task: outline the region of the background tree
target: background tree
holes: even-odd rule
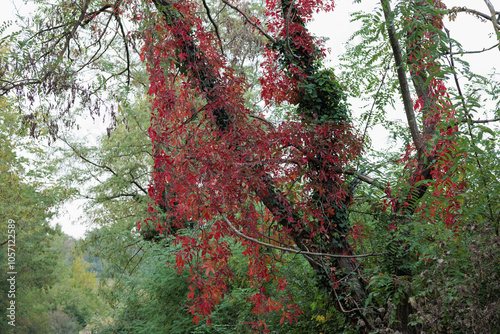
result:
[[[49,148],[28,136],[28,130],[22,122],[22,116],[15,111],[15,100],[1,96],[0,101],[0,218],[4,222],[0,233],[2,281],[0,303],[6,309],[10,299],[10,286],[6,276],[8,272],[16,272],[16,283],[15,300],[16,311],[15,328],[7,323],[10,319],[3,315],[0,321],[0,326],[3,332],[30,333],[75,333],[85,326],[86,322],[97,309],[96,295],[89,289],[92,279],[80,257],[73,260],[71,253],[74,243],[68,243],[68,237],[61,235],[60,226],[51,226],[50,219],[54,217],[63,200],[72,194],[72,190],[61,186],[56,178],[57,172],[56,165],[50,163],[46,155]],[[9,221],[15,221],[15,247],[8,243],[8,234],[12,234],[6,226]],[[15,250],[15,270],[9,268],[7,247]],[[74,268],[70,270],[72,263]]]
[[[36,331],[43,333],[49,332],[49,321],[43,301],[44,291],[57,281],[57,274],[54,270],[54,266],[57,260],[57,254],[53,254],[51,243],[56,230],[50,227],[48,220],[54,213],[54,209],[61,201],[62,189],[52,188],[45,183],[46,178],[54,175],[53,169],[42,163],[38,164],[23,157],[18,151],[30,152],[33,154],[40,153],[41,148],[31,146],[29,141],[22,137],[16,135],[21,125],[19,115],[14,112],[12,102],[3,96],[0,100],[0,153],[1,157],[0,172],[0,217],[3,223],[0,233],[1,257],[1,269],[4,277],[9,270],[9,264],[7,260],[8,248],[13,248],[15,252],[16,292],[16,325],[20,332]],[[9,283],[6,278],[1,281],[2,294],[0,302],[5,310],[9,302]],[[10,219],[15,222],[15,247],[8,243],[8,234],[7,223]],[[10,320],[4,315],[0,321],[0,326],[5,330],[12,327],[6,323]],[[28,164],[34,170],[29,170]]]

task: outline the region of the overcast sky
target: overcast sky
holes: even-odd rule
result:
[[[349,22],[350,18],[349,13],[362,10],[370,11],[378,5],[380,1],[366,0],[361,4],[354,4],[352,0],[337,1],[335,12],[317,15],[317,21],[310,23],[309,27],[315,34],[329,38],[327,45],[331,50],[331,62],[327,65],[334,67],[338,56],[345,51],[344,45],[350,36],[358,28],[357,24]],[[481,50],[495,44],[491,22],[481,22],[478,18],[460,12],[455,22],[445,21],[445,26],[452,31],[452,37],[459,41],[467,51]],[[83,236],[86,230],[85,219],[81,217],[82,211],[78,209],[78,201],[63,207],[62,214],[56,221],[62,226],[64,232],[74,237],[79,238]],[[470,62],[472,70],[483,75],[490,73],[494,64],[500,64],[500,53],[497,48],[485,53],[467,56],[466,60]],[[24,0],[2,0],[0,15],[0,22],[15,20],[16,7],[24,14],[29,10],[29,6],[24,5]],[[469,0],[455,1],[445,1],[448,7],[459,6],[467,6],[485,13],[489,12],[483,0]],[[370,136],[380,138],[374,145],[385,145],[383,125],[379,125]],[[402,109],[391,114],[391,118],[403,118]],[[90,122],[90,127],[97,127],[104,131],[105,125]],[[359,104],[353,103],[353,109],[360,108]],[[353,110],[354,114],[359,113],[361,110]],[[500,11],[500,4],[496,1],[498,6]]]

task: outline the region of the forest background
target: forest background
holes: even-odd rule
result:
[[[15,329],[2,317],[1,328],[18,333],[75,333],[81,330],[98,333],[242,333],[255,331],[285,333],[432,332],[494,333],[500,327],[498,153],[499,86],[494,64],[498,56],[500,14],[489,1],[467,3],[468,8],[429,1],[379,2],[359,2],[359,10],[327,31],[341,30],[351,18],[358,29],[336,61],[325,66],[323,45],[309,35],[315,23],[308,23],[316,9],[331,11],[331,2],[311,1],[254,2],[84,1],[78,3],[35,1],[38,7],[22,21],[20,33],[2,34],[2,97],[1,104],[2,166],[1,220],[16,222],[17,311]],[[91,226],[83,239],[76,241],[51,223],[67,199],[85,199],[84,218]],[[472,47],[462,40],[465,19],[480,23],[481,45]],[[80,136],[90,114],[92,127],[101,122],[111,127],[95,139]],[[2,272],[8,273],[8,229],[1,230]],[[382,127],[387,135],[386,147],[373,144]],[[3,279],[1,302],[7,308],[9,284]]]

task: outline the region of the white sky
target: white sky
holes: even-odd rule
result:
[[[335,11],[331,13],[317,15],[317,21],[310,23],[309,28],[317,35],[331,38],[326,44],[331,50],[331,56],[332,62],[327,65],[334,67],[337,56],[345,51],[344,44],[358,26],[350,21],[349,13],[362,10],[369,11],[380,3],[375,0],[365,0],[360,4],[354,4],[352,0],[338,0]],[[473,16],[463,13],[459,13],[456,22],[445,22],[445,26],[451,30],[452,36],[462,44],[466,50],[480,50],[496,43],[491,22],[482,22]],[[82,211],[79,207],[84,201],[74,201],[64,206],[60,217],[54,221],[60,224],[64,232],[76,238],[82,238],[87,228]],[[488,74],[496,64],[500,64],[500,53],[497,48],[488,52],[476,55],[470,55],[465,59],[471,63],[471,70],[483,75]],[[15,19],[16,7],[24,13],[29,9],[22,0],[0,0],[2,4],[0,15],[0,22]],[[489,12],[483,0],[451,0],[445,2],[449,8],[455,6],[466,6],[485,13]],[[96,133],[105,132],[105,126],[98,120],[95,122],[89,121],[87,126],[82,129],[82,136],[94,137]],[[386,134],[383,125],[375,127],[371,137],[385,138]],[[398,110],[389,116],[394,119],[404,117],[402,110]],[[359,115],[359,104],[352,103],[353,113]],[[373,144],[382,147],[386,144],[383,139]],[[494,1],[499,8],[495,8],[500,11],[500,5],[499,1]]]

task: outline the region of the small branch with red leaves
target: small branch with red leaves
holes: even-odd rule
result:
[[[236,228],[228,219],[225,215],[221,213],[221,215],[224,220],[234,233],[241,237],[245,239],[256,243],[266,247],[277,249],[282,251],[294,253],[299,254],[303,254],[311,256],[320,256],[336,258],[361,258],[373,256],[378,256],[388,254],[386,253],[375,253],[355,255],[341,255],[324,253],[308,252],[296,249],[278,246],[263,242],[251,237],[244,234],[238,230]]]

